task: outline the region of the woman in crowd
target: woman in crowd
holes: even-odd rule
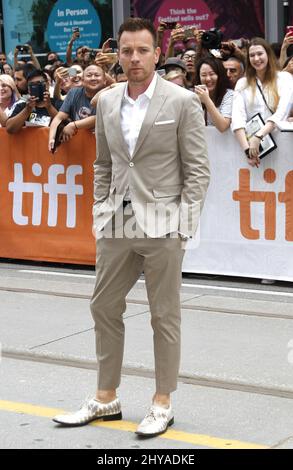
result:
[[[164,79],[175,84],[185,88],[187,88],[187,83],[185,75],[181,71],[177,71],[173,70],[174,71],[171,71],[167,74],[163,76]]]
[[[0,127],[6,127],[6,122],[9,117],[12,113],[16,105],[20,98],[20,95],[14,82],[13,78],[8,75],[2,74],[4,75],[0,75]]]
[[[69,76],[68,69],[70,68],[62,66],[57,68],[54,73],[55,88],[54,89],[54,98],[63,101],[65,98],[70,89],[73,88],[73,84]]]
[[[230,127],[232,114],[232,108],[233,90],[231,90],[231,86],[224,67],[221,60],[211,57],[204,57],[197,63],[196,70],[196,82],[195,91],[198,95],[202,103],[205,114],[206,125],[214,125],[220,132],[224,132]]]
[[[3,70],[4,74],[11,75],[9,76],[13,77],[13,69],[11,65],[7,63],[4,63],[3,66]]]
[[[265,136],[273,131],[277,122],[287,119],[292,101],[293,89],[293,77],[287,72],[279,72],[277,68],[277,64],[275,56],[268,43],[263,38],[255,38],[251,40],[250,45],[247,51],[247,64],[246,77],[240,79],[237,83],[235,90],[233,102],[232,123],[232,128],[242,148],[246,155],[251,166],[259,166],[260,161],[259,157],[261,140]],[[246,123],[258,112],[265,123],[248,142],[245,131]]]
[[[83,72],[83,68],[78,64],[73,64],[69,69],[68,71],[70,80],[73,88],[82,86]]]

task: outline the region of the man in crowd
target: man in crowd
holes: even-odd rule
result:
[[[230,58],[222,62],[226,70],[231,86],[232,89],[234,89],[238,80],[244,76],[245,71],[245,67],[243,62],[239,59],[235,57],[230,57]]]
[[[97,92],[103,89],[106,85],[106,81],[105,72],[98,65],[90,65],[84,70],[82,84],[83,82],[83,87],[72,88],[68,93],[62,105],[60,110],[54,119],[50,127],[49,140],[49,151],[51,151],[54,146],[56,132],[58,126],[62,121],[70,119],[72,122],[66,125],[63,131],[63,140],[67,141],[74,136],[78,129],[93,129],[95,125],[95,118],[96,110],[91,104],[91,99],[95,96]]]
[[[95,323],[97,355],[99,366],[97,394],[76,413],[56,416],[53,421],[66,426],[84,425],[99,418],[106,420],[121,419],[121,405],[115,391],[120,384],[124,341],[123,314],[126,308],[125,297],[144,270],[149,299],[154,337],[156,388],[152,406],[137,430],[137,434],[148,437],[163,433],[175,421],[170,399],[171,393],[176,390],[180,355],[180,294],[182,262],[186,240],[195,233],[209,180],[209,171],[202,110],[197,96],[164,80],[154,72],[160,56],[160,48],[156,47],[156,31],[149,19],[131,18],[121,25],[118,36],[119,46],[119,61],[129,81],[102,93],[98,102],[96,123],[97,157],[94,166],[95,181],[94,226],[97,242],[96,282],[91,304],[91,310]],[[120,212],[122,219],[122,236],[119,222],[111,229],[113,221]],[[133,228],[128,235],[129,221]]]
[[[12,134],[20,131],[23,126],[49,126],[51,120],[57,113],[57,109],[60,104],[55,103],[54,99],[50,99],[48,78],[43,71],[35,69],[27,76],[28,91],[30,95],[28,99],[17,104],[10,118],[7,120],[6,125],[7,132]]]
[[[27,78],[36,68],[31,64],[27,64],[23,65],[17,65],[14,72],[14,80],[15,82],[20,95],[27,95],[28,93],[28,85]]]
[[[72,52],[73,46],[75,41],[79,39],[80,35],[79,30],[75,30],[77,31],[74,31],[67,46],[66,55],[66,62],[69,66],[73,64],[73,63],[77,63],[81,65],[82,66],[88,65],[90,56],[89,49],[87,46],[79,46],[76,50],[76,56],[73,60],[72,56]]]

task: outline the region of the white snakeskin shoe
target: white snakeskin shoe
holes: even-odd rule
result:
[[[145,417],[140,424],[137,429],[136,434],[140,436],[151,437],[161,434],[167,431],[168,426],[171,426],[174,422],[174,416],[171,404],[168,409],[153,404],[150,408],[148,412]]]
[[[121,404],[118,398],[106,404],[100,402],[93,398],[94,399],[88,399],[77,412],[62,415],[58,415],[53,418],[53,421],[64,426],[71,427],[83,426],[93,421],[100,419],[104,421],[121,420],[122,418],[121,408]]]

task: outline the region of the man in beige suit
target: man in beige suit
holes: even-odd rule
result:
[[[155,73],[155,67],[160,55],[160,49],[156,47],[156,32],[152,23],[145,19],[133,18],[128,20],[121,26],[118,34],[120,63],[128,79],[127,83],[118,86],[102,94],[98,102],[96,127],[97,147],[97,157],[94,166],[95,181],[94,198],[94,227],[97,243],[96,283],[91,305],[91,310],[95,323],[97,357],[99,366],[97,397],[90,400],[76,413],[55,417],[54,421],[67,426],[80,426],[99,418],[106,420],[122,419],[121,406],[116,391],[120,384],[124,342],[124,325],[122,316],[126,308],[125,298],[143,271],[144,273],[151,313],[151,322],[154,334],[154,343],[156,390],[151,408],[137,430],[137,435],[152,436],[163,433],[174,421],[170,398],[170,393],[176,390],[180,355],[180,293],[182,262],[186,240],[195,234],[209,179],[209,170],[204,133],[204,122],[200,104],[196,95],[164,80]]]

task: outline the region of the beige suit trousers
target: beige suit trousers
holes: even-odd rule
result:
[[[126,309],[126,296],[138,279],[144,271],[147,292],[150,308],[153,333],[156,386],[157,393],[166,394],[176,390],[180,358],[180,325],[181,321],[180,306],[180,293],[182,266],[184,251],[181,247],[181,239],[169,237],[163,238],[127,238],[101,238],[97,240],[96,282],[91,303],[91,312],[95,323],[96,343],[96,348],[98,363],[98,390],[110,390],[118,388],[120,384],[124,345],[124,329],[123,314]],[[140,331],[142,339],[145,331]]]

